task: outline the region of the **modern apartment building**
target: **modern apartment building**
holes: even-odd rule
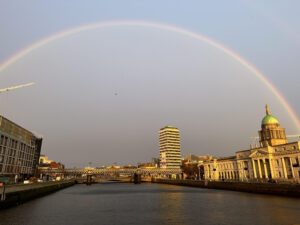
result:
[[[160,154],[160,167],[163,168],[180,168],[181,164],[181,157],[180,138],[180,134],[179,129],[176,128],[171,126],[167,126],[165,127],[160,129],[159,134]]]
[[[37,171],[42,143],[42,138],[25,129],[13,122],[2,116],[0,116],[0,179],[4,180],[7,179],[13,180],[27,178],[31,176],[34,176]]]

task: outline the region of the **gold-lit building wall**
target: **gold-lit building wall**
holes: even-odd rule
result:
[[[180,134],[179,129],[176,128],[171,126],[167,126],[159,130],[159,135],[160,155],[160,167],[163,168],[180,168],[181,164],[181,157],[180,138]]]
[[[288,143],[285,133],[285,129],[280,127],[278,120],[273,116],[270,113],[268,106],[266,106],[266,116],[263,118],[261,128],[262,128],[259,132],[259,142],[260,146],[251,147],[250,149],[236,152],[235,156],[228,157],[214,158],[201,163],[199,166],[203,166],[205,171],[205,179],[218,180],[237,180],[241,181],[262,180],[270,180],[300,182],[300,141]]]

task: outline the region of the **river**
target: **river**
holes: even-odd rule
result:
[[[0,211],[0,225],[93,225],[97,224],[106,225],[118,225],[122,224],[139,225],[151,225],[155,224],[162,225],[197,225],[201,224],[228,225],[254,225],[267,224],[277,225],[300,224],[300,199],[229,191],[196,188],[170,185],[145,183],[137,185],[128,183],[108,183],[96,184],[90,186],[82,185],[76,185],[28,202],[18,206]]]

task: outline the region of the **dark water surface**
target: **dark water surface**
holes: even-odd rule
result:
[[[41,198],[33,200],[16,207],[0,211],[0,225],[72,225],[87,225],[98,224],[109,225],[130,224],[134,225],[167,224],[189,225],[210,224],[220,225],[224,224],[233,225],[250,224],[248,225],[271,224],[300,224],[300,199],[260,195],[236,192],[176,186],[157,184],[145,184],[137,185],[126,183],[107,183],[103,184],[97,184],[90,186],[80,185],[76,185]]]

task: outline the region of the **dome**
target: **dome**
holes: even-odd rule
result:
[[[266,115],[263,119],[262,121],[262,125],[271,124],[279,124],[279,122],[275,117],[270,114],[269,108],[267,104],[266,105]]]
[[[267,115],[263,118],[262,123],[262,125],[271,124],[279,124],[279,121],[273,116],[269,114],[270,115]]]

